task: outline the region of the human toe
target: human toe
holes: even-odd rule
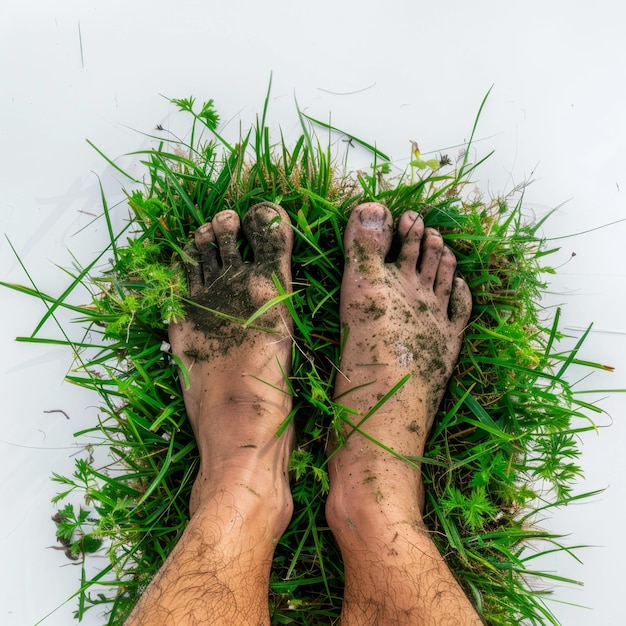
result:
[[[182,258],[182,263],[185,271],[189,293],[192,297],[201,291],[204,285],[203,266],[201,255],[196,245],[195,241],[189,241],[184,247]]]
[[[453,252],[446,246],[444,246],[440,257],[436,276],[433,287],[434,292],[440,302],[442,309],[447,311],[448,307],[454,279],[454,274],[456,267],[456,258]]]
[[[231,210],[225,210],[217,213],[212,220],[212,229],[216,238],[220,256],[223,267],[236,267],[242,264],[242,260],[237,245],[237,238],[240,227],[240,221],[236,212]]]
[[[371,202],[358,205],[352,212],[347,223],[344,236],[344,244],[347,263],[356,263],[361,265],[369,260],[383,261],[390,248],[392,237],[393,221],[389,210],[381,204]]]
[[[189,246],[187,249],[193,252],[193,258],[197,260],[201,263],[201,270],[205,279],[217,270],[218,266],[216,242],[215,234],[211,222],[204,224],[197,229],[195,233],[193,246]]]
[[[262,202],[251,207],[244,216],[243,229],[247,239],[251,245],[256,263],[269,263],[281,259],[286,261],[290,259],[293,242],[293,233],[289,217],[282,207],[270,202]]]
[[[398,233],[400,240],[400,252],[398,256],[397,265],[409,272],[414,273],[416,270],[417,262],[419,257],[421,241],[424,234],[424,224],[422,218],[414,211],[407,211],[401,215],[398,224]]]
[[[438,231],[432,228],[426,228],[424,234],[421,244],[419,263],[419,275],[422,286],[428,289],[433,289],[437,275],[439,264],[444,248],[443,239]]]
[[[472,308],[472,298],[470,289],[466,282],[458,276],[453,280],[449,303],[449,315],[450,319],[457,327],[459,332],[462,332],[469,320]]]

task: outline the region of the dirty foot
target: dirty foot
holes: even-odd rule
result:
[[[151,581],[125,626],[150,626],[157,624],[269,625],[268,588],[275,544],[289,522],[293,506],[286,474],[294,434],[291,424],[277,436],[289,415],[292,404],[285,378],[290,375],[291,323],[284,306],[273,306],[256,320],[257,327],[245,328],[241,323],[278,294],[274,278],[289,292],[291,288],[290,261],[293,235],[287,214],[277,205],[262,203],[251,208],[244,218],[243,235],[252,249],[254,261],[243,263],[238,246],[240,223],[235,211],[222,211],[196,231],[194,243],[186,251],[197,262],[186,265],[189,293],[185,320],[168,329],[173,353],[182,363],[180,378],[187,412],[197,440],[201,463],[190,501],[191,519],[163,566]]]
[[[239,320],[246,320],[263,305],[278,295],[274,280],[278,280],[286,292],[291,290],[291,254],[293,234],[288,217],[281,207],[267,202],[252,206],[243,220],[243,235],[252,249],[255,260],[244,264],[239,251],[240,223],[238,215],[230,209],[217,213],[212,221],[200,227],[187,251],[198,263],[186,265],[190,301],[186,306],[186,320],[170,326],[169,335],[173,353],[182,362],[188,373],[188,388],[181,374],[186,409],[197,440],[201,459],[201,467],[193,491],[190,506],[192,515],[202,501],[235,484],[241,489],[243,496],[274,503],[282,525],[291,515],[291,500],[287,478],[288,461],[293,439],[293,426],[289,426],[279,438],[276,434],[289,415],[292,401],[285,378],[290,375],[292,322],[283,304],[272,307],[247,328]]]
[[[411,377],[377,412],[362,424],[362,430],[402,455],[422,456],[427,436],[459,354],[463,332],[471,310],[471,298],[467,284],[454,276],[456,260],[437,231],[425,228],[420,217],[410,210],[399,218],[398,230],[401,246],[397,262],[384,263],[391,244],[393,224],[389,211],[375,202],[357,206],[350,219],[345,234],[346,265],[341,290],[341,324],[346,340],[335,391],[337,401],[360,412],[350,419],[357,424],[406,374]],[[361,456],[365,445],[374,456],[388,456],[380,447],[367,445],[356,433],[346,443],[347,450],[358,448]]]
[[[419,464],[397,456],[421,457],[437,410],[461,349],[463,331],[471,312],[471,296],[465,281],[454,277],[456,259],[435,230],[426,228],[418,214],[408,210],[398,221],[397,230],[401,245],[397,261],[385,263],[392,242],[393,222],[388,209],[374,202],[358,206],[351,215],[344,236],[346,262],[342,284],[340,309],[344,346],[335,391],[335,400],[349,409],[343,431],[345,441],[339,446],[331,442],[329,466],[331,486],[326,509],[327,519],[342,551],[347,576],[341,626],[356,624],[451,624],[480,623],[425,530],[422,519],[424,493]],[[371,415],[371,410],[404,378],[406,382]],[[445,613],[431,613],[433,606],[445,606]]]

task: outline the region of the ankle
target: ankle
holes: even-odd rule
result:
[[[282,535],[291,519],[293,511],[293,501],[289,488],[270,489],[257,491],[252,486],[234,481],[227,484],[214,483],[210,485],[200,483],[197,478],[193,488],[190,504],[191,517],[197,516],[211,518],[225,527],[239,528],[242,533],[257,535],[260,542],[268,540],[273,546]]]
[[[219,403],[212,399],[200,406],[195,417],[202,415],[201,419],[192,420],[201,460],[201,474],[205,474],[211,480],[230,484],[234,479],[243,482],[284,481],[286,485],[289,459],[295,438],[293,423],[285,424],[289,418],[292,400],[291,396],[280,396],[278,405],[267,398],[252,396],[236,396]],[[210,425],[214,423],[220,423],[219,433]]]
[[[348,541],[356,540],[366,541],[365,537],[377,537],[388,536],[388,540],[400,532],[411,532],[424,529],[422,518],[424,495],[420,472],[395,459],[387,459],[386,463],[373,464],[361,471],[357,462],[346,468],[342,468],[339,460],[331,459],[331,488],[326,505],[326,515],[329,526],[339,542],[341,537]]]

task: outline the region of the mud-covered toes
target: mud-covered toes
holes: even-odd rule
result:
[[[293,244],[293,232],[288,215],[281,207],[270,202],[262,202],[251,207],[244,216],[243,227],[244,233],[252,248],[255,263],[266,264],[278,261],[290,262],[290,257]]]
[[[194,241],[201,262],[203,266],[203,271],[205,275],[214,273],[218,269],[218,265],[216,239],[211,223],[205,223],[196,230]]]
[[[217,242],[222,265],[224,269],[231,267],[237,267],[241,265],[242,261],[237,244],[237,239],[240,228],[240,222],[239,217],[235,211],[231,210],[224,210],[216,214],[213,219],[212,226]]]
[[[185,266],[190,294],[193,297],[198,295],[229,269],[241,267],[243,262],[238,246],[238,239],[241,223],[238,214],[232,210],[226,210],[216,213],[212,220],[198,227],[194,236],[194,241],[187,244],[185,251],[188,256]],[[288,276],[293,237],[288,215],[277,205],[267,202],[253,206],[245,215],[243,229],[253,251],[256,263],[262,265],[272,262],[272,271],[278,269],[277,264],[282,265],[283,275]]]
[[[212,271],[217,267],[217,256],[215,244],[215,237],[210,222],[199,227],[195,234],[194,240],[187,243],[184,249],[186,256],[183,260],[184,267],[186,272],[187,282],[190,294],[193,297],[202,291],[206,281],[206,274]]]
[[[223,267],[241,265],[241,258],[237,249],[237,235],[239,228],[239,217],[232,211],[224,211],[217,214],[212,221],[199,226],[195,232],[194,239],[185,246],[185,252],[188,257],[184,263],[189,291],[192,298],[200,294],[216,278],[220,271],[220,259]]]
[[[192,297],[200,291],[204,283],[202,262],[197,248],[194,241],[191,241],[186,244],[184,248],[185,256],[183,259],[183,264],[186,275],[188,289],[190,294]]]

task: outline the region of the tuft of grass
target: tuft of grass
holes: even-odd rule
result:
[[[346,411],[331,399],[339,352],[338,300],[343,264],[342,234],[352,206],[366,199],[384,203],[396,218],[408,208],[421,212],[427,225],[437,227],[458,258],[458,271],[472,289],[474,307],[461,356],[440,409],[424,458],[405,461],[421,462],[427,493],[425,520],[444,558],[487,624],[557,624],[546,603],[546,591],[536,589],[530,581],[564,581],[560,576],[536,570],[537,544],[546,546],[538,552],[573,551],[557,536],[534,525],[537,513],[589,497],[574,490],[581,475],[577,434],[594,428],[592,416],[601,410],[583,399],[566,377],[574,364],[590,368],[604,368],[576,357],[586,335],[571,349],[561,348],[560,311],[546,312],[540,305],[552,251],[540,235],[541,224],[525,220],[521,195],[488,199],[476,192],[470,180],[478,163],[469,163],[469,146],[454,163],[448,155],[424,162],[415,144],[407,170],[396,176],[389,157],[363,140],[347,135],[370,153],[371,165],[367,171],[346,172],[333,157],[330,140],[320,141],[316,128],[328,136],[340,131],[298,112],[303,133],[291,146],[273,139],[266,124],[269,94],[257,123],[232,144],[219,134],[219,116],[213,101],[197,104],[193,97],[171,101],[191,122],[187,142],[167,133],[153,149],[135,153],[146,170],[141,186],[128,192],[129,221],[117,232],[103,193],[103,215],[110,237],[109,245],[91,264],[69,270],[70,284],[60,296],[50,296],[31,286],[2,284],[44,301],[47,311],[31,336],[17,340],[65,345],[75,353],[75,367],[66,379],[98,393],[101,399],[99,422],[75,434],[91,436],[107,460],[98,463],[87,449],[70,476],[52,475],[61,490],[55,498],[57,535],[69,556],[82,562],[82,579],[76,594],[78,621],[94,606],[106,610],[110,626],[120,626],[181,535],[188,520],[188,499],[198,465],[196,445],[184,411],[177,363],[167,345],[167,324],[182,317],[187,287],[180,267],[193,231],[224,208],[240,213],[265,199],[282,205],[290,216],[295,234],[293,257],[294,294],[284,302],[294,321],[293,373],[290,378],[299,443],[290,460],[295,513],[276,550],[269,593],[272,624],[334,624],[340,612],[343,582],[342,559],[324,519],[324,501],[329,488],[324,443],[330,428],[338,432]],[[73,311],[86,339],[72,342],[61,326],[61,338],[41,338],[40,329],[60,308]],[[109,563],[93,576],[87,574],[86,562],[91,553],[106,555]],[[78,288],[87,288],[93,299],[83,306],[69,304],[69,296]],[[111,257],[110,268],[98,271],[100,259]],[[67,502],[79,494],[82,507]]]

